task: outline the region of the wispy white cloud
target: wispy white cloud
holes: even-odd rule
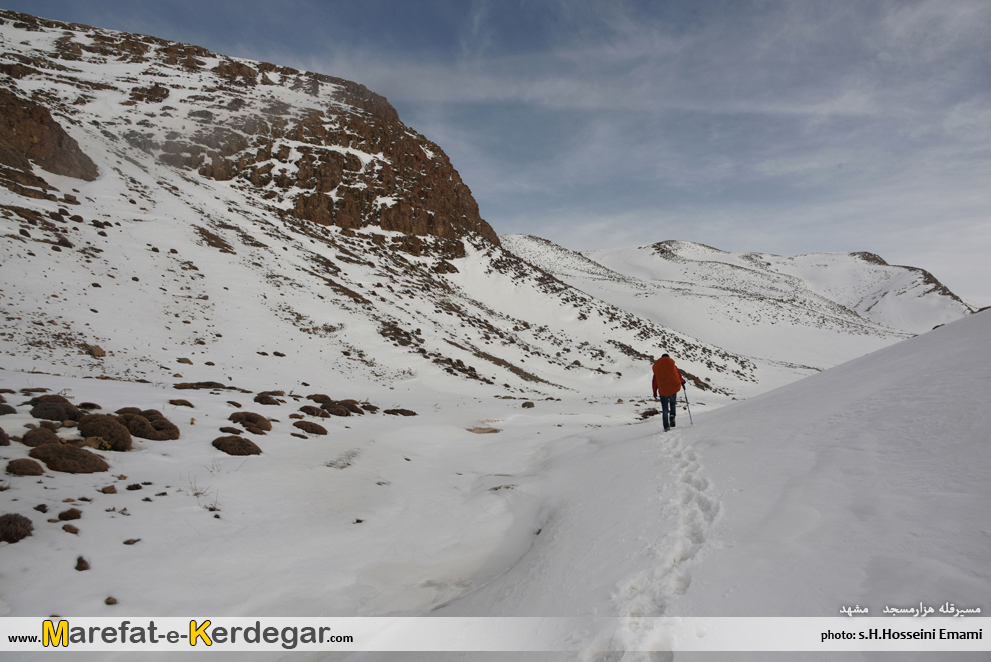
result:
[[[463,59],[470,60],[475,60],[483,57],[493,43],[494,38],[487,22],[490,13],[491,5],[487,0],[471,0],[468,17],[462,23],[460,34],[461,54]]]

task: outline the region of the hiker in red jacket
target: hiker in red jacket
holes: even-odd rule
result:
[[[652,365],[653,374],[652,387],[655,399],[659,396],[662,406],[662,420],[665,432],[675,425],[675,420],[677,396],[685,382],[675,364],[668,354],[663,354],[661,358]]]

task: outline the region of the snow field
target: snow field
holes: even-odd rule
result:
[[[386,408],[400,404],[420,412],[413,419],[376,414],[316,420],[330,431],[326,437],[292,438],[289,415],[307,400],[275,407],[252,403],[250,393],[162,390],[152,386],[1,371],[0,380],[6,388],[44,386],[75,398],[99,402],[107,412],[126,405],[161,409],[183,432],[179,441],[157,442],[135,439],[135,449],[127,453],[101,452],[111,464],[111,472],[88,475],[48,474],[40,479],[13,476],[4,496],[10,507],[35,521],[35,535],[7,548],[0,573],[7,579],[2,597],[8,616],[40,613],[113,614],[102,600],[111,595],[132,614],[181,613],[319,615],[362,615],[420,613],[482,586],[524,557],[553,512],[558,497],[543,488],[545,467],[581,439],[586,426],[616,426],[634,421],[630,405],[540,402],[531,410],[519,409],[519,402],[443,395],[427,389],[381,388],[367,397]],[[279,420],[268,435],[251,438],[264,450],[262,456],[230,457],[209,446],[235,410],[226,400],[237,400],[247,409]],[[66,507],[64,498],[84,511],[76,537],[44,521]],[[2,417],[0,424],[11,435],[22,434],[31,417],[20,406],[17,414]],[[27,455],[30,449],[16,442],[0,451],[4,461]],[[472,434],[465,429],[481,425],[502,429],[497,434]],[[169,396],[189,399],[195,409],[167,405]],[[78,555],[90,561],[90,571],[73,570]],[[113,483],[118,494],[104,495],[98,490]],[[50,506],[45,516],[32,509],[40,502]],[[124,486],[146,482],[141,490],[127,491]],[[6,396],[17,406],[20,395]],[[121,543],[139,537],[135,546]]]
[[[835,613],[846,603],[871,607],[870,615],[880,615],[886,605],[954,603],[986,609],[991,581],[987,537],[991,524],[986,504],[991,493],[987,480],[991,459],[986,433],[991,417],[983,403],[988,399],[991,369],[976,357],[987,355],[991,333],[991,316],[979,314],[756,398],[700,417],[700,425],[690,433],[692,444],[706,460],[708,473],[723,491],[724,517],[714,533],[722,543],[714,547],[678,609],[686,615],[817,615]]]
[[[991,451],[987,443],[990,367],[974,358],[986,355],[991,337],[991,316],[984,312],[750,400],[696,416],[696,425],[685,427],[683,413],[676,432],[662,433],[657,423],[590,432],[588,441],[542,468],[541,475],[559,505],[529,552],[501,577],[434,612],[438,615],[623,615],[630,619],[616,630],[574,633],[581,646],[580,660],[731,660],[806,659],[800,654],[619,653],[614,651],[645,636],[640,618],[663,613],[668,616],[836,616],[844,605],[868,607],[871,616],[883,616],[884,607],[954,604],[987,612],[991,583],[988,546]],[[403,659],[524,660],[575,659],[574,655],[429,655],[404,655]],[[842,660],[886,660],[892,654],[850,652]],[[898,660],[939,660],[939,654],[902,652]],[[986,653],[953,655],[953,660],[985,660]],[[347,659],[387,659],[368,654]]]

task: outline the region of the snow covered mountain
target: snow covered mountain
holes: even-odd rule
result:
[[[970,314],[973,310],[921,268],[889,266],[879,257],[866,253],[842,254],[811,254],[789,257],[753,253],[735,254],[692,242],[666,241],[646,246],[577,253],[540,238],[524,235],[501,236],[503,245],[527,261],[583,291],[660,324],[676,328],[718,346],[760,360],[823,369]]]
[[[269,64],[237,60],[185,44],[2,12],[0,66],[6,75],[0,93],[5,119],[0,147],[0,259],[4,263],[2,367],[167,383],[213,381],[259,390],[291,389],[332,379],[391,384],[441,373],[453,389],[527,393],[547,398],[574,391],[626,395],[649,391],[648,358],[665,350],[676,354],[698,388],[728,396],[755,393],[764,372],[775,371],[581,293],[505,251],[441,149],[402,123],[387,100],[351,82]],[[268,356],[263,371],[247,371],[245,356]]]
[[[6,120],[0,142],[0,254],[5,271],[0,349],[7,367],[160,382],[218,381],[254,389],[290,389],[323,380],[328,372],[361,382],[390,383],[437,373],[449,377],[450,389],[475,388],[556,397],[566,392],[631,396],[649,390],[648,358],[667,350],[699,389],[720,398],[748,397],[969,312],[926,274],[855,257],[826,269],[829,257],[734,256],[683,241],[595,254],[594,260],[624,277],[565,265],[589,260],[537,239],[496,237],[441,148],[406,126],[385,99],[352,82],[266,63],[234,59],[194,46],[5,12],[0,15],[0,68],[6,75],[0,94]],[[250,353],[270,357],[265,370],[246,375],[243,358]]]

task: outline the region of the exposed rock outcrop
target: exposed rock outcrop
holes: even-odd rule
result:
[[[102,136],[146,152],[172,167],[195,171],[202,177],[254,188],[263,199],[277,201],[280,212],[296,220],[353,229],[372,226],[413,235],[430,235],[454,241],[473,233],[498,246],[499,238],[482,217],[469,189],[440,148],[405,125],[387,99],[354,82],[268,63],[236,60],[196,46],[0,11],[0,16],[34,30],[60,31],[53,52],[24,61],[0,62],[1,70],[13,79],[50,77],[57,70],[59,84],[72,84],[84,94],[72,103],[87,104],[87,94],[95,89],[108,92],[120,106],[144,111],[147,117],[135,123],[124,121],[120,134],[103,127],[122,123],[109,115],[99,123]],[[13,169],[6,179],[28,197],[49,197],[49,187],[31,175],[29,161],[53,173],[93,181],[97,168],[53,117],[49,109],[24,94],[0,88],[0,162]],[[88,61],[95,57],[153,68],[162,81],[123,75],[95,82],[59,61]],[[187,87],[169,82],[169,72],[195,79],[197,94],[182,93]],[[161,122],[162,117],[183,117],[183,123]],[[61,113],[74,114],[68,106],[55,104]],[[207,70],[206,59],[220,62]]]
[[[48,172],[89,181],[95,180],[98,175],[97,167],[89,157],[83,153],[75,139],[68,135],[59,123],[55,121],[47,108],[29,99],[21,97],[6,89],[0,88],[0,163],[31,177],[31,161]]]

